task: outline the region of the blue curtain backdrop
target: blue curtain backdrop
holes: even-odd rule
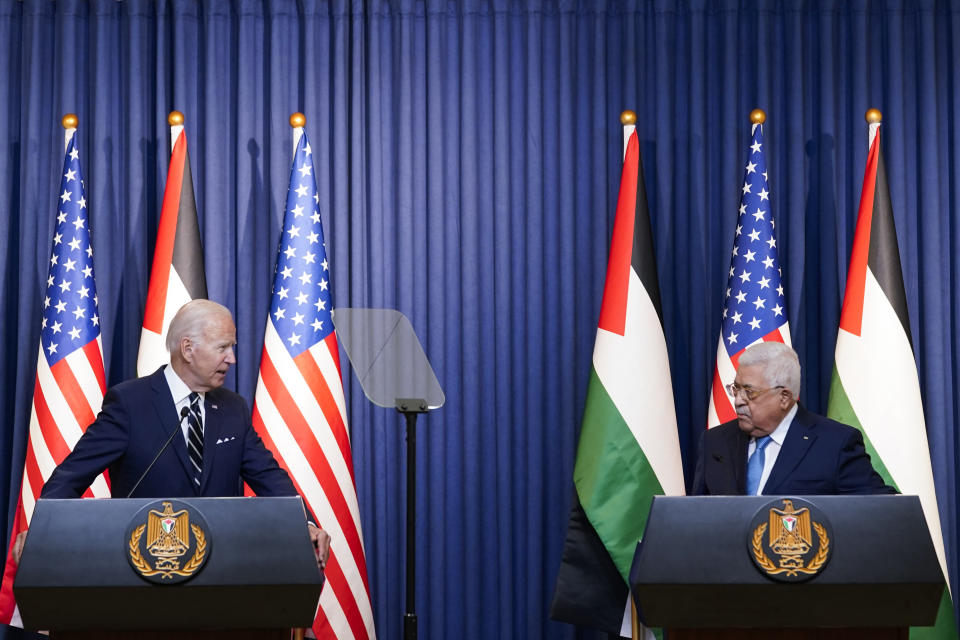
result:
[[[882,109],[885,151],[949,564],[958,570],[957,489],[960,339],[960,6],[957,2],[692,0],[651,2],[464,0],[89,1],[1,0],[0,10],[0,259],[3,263],[0,356],[0,513],[12,521],[22,470],[62,152],[61,115],[75,111],[90,214],[108,380],[112,384],[132,376],[170,147],[166,115],[174,108],[185,113],[210,294],[237,314],[239,363],[227,383],[252,401],[291,157],[290,113],[304,111],[314,152],[337,306],[395,307],[410,317],[446,390],[447,406],[419,422],[417,599],[422,638],[565,638],[589,634],[546,619],[572,495],[572,469],[599,307],[620,170],[622,108],[637,110],[687,479],[706,408],[752,108],[765,108],[770,180],[794,340],[804,366],[802,400],[813,410],[825,411],[840,307],[867,151],[866,108]],[[403,605],[404,477],[402,422],[395,413],[371,407],[345,365],[356,475],[377,627],[381,638],[399,638]]]

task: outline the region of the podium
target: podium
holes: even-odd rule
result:
[[[301,498],[297,497],[268,498],[213,498],[43,500],[37,503],[13,589],[25,628],[50,630],[56,638],[161,637],[195,637],[264,638],[289,637],[290,628],[312,626],[324,580],[308,534]],[[150,563],[153,552],[162,555],[167,551],[166,565]],[[173,566],[195,572],[187,576],[164,570]]]
[[[933,625],[945,584],[917,496],[810,496],[794,498],[771,496],[711,496],[707,497],[655,497],[642,542],[638,544],[629,579],[640,618],[647,626],[668,628],[670,640],[692,640],[726,638],[907,638],[909,627]],[[781,510],[794,511],[794,503],[811,505],[814,516],[789,513],[787,526],[797,532],[814,530],[821,539],[809,541],[816,558],[798,566],[818,569],[815,575],[798,574],[788,581],[772,555],[759,547],[779,524]],[[778,575],[767,575],[760,565],[782,572]]]

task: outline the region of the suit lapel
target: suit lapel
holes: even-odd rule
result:
[[[763,494],[771,495],[777,493],[780,486],[791,474],[804,457],[817,437],[810,427],[811,423],[808,413],[802,407],[798,407],[798,411],[792,422],[772,470],[764,487]]]
[[[735,488],[737,494],[741,495],[745,492],[746,484],[746,480],[745,476],[748,444],[749,444],[749,436],[737,427],[734,433],[734,437],[729,440],[729,453],[734,461],[733,465]]]
[[[720,495],[734,495],[743,493],[745,483],[744,476],[745,472],[746,448],[749,438],[735,424],[716,428],[720,430],[716,439],[710,439],[711,447],[707,454],[706,466],[707,474],[706,481],[709,493]]]
[[[189,461],[185,440],[182,436],[181,418],[177,413],[169,386],[162,369],[153,374],[154,378],[152,383],[154,394],[153,401],[165,439],[171,435],[170,429],[174,428],[180,433],[179,437],[174,435],[170,447],[175,451],[184,472],[187,476],[192,478],[191,473],[192,466]],[[188,484],[195,486],[192,480]]]
[[[214,391],[210,391],[205,394],[204,408],[205,414],[203,437],[204,441],[202,473],[199,491],[200,495],[205,491],[212,473],[216,459],[217,448],[215,444],[220,437],[222,424],[222,411],[218,397]]]

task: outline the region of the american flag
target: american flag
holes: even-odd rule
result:
[[[331,555],[325,569],[327,581],[313,629],[318,638],[371,638],[375,635],[341,376],[337,340],[332,320],[332,303],[329,266],[325,247],[311,147],[304,131],[296,146],[289,187],[253,413],[253,425],[284,468],[288,470],[299,492],[332,539]]]
[[[41,336],[24,471],[11,542],[28,526],[41,488],[54,469],[69,453],[99,411],[106,388],[88,214],[75,134],[67,145],[61,179],[52,249],[42,306]],[[12,591],[16,568],[8,551],[0,597],[0,622],[21,626]],[[101,474],[86,492],[85,497],[109,497],[110,493],[105,477]]]
[[[736,418],[736,412],[724,387],[734,380],[738,358],[747,347],[762,341],[778,341],[790,344],[790,338],[785,298],[775,236],[775,227],[770,205],[767,169],[763,140],[762,124],[754,124],[744,176],[739,212],[728,276],[707,426],[712,427]]]

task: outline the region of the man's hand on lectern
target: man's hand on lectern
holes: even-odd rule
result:
[[[14,563],[18,566],[21,558],[28,531],[25,530],[20,533],[16,537],[12,551]]]
[[[309,536],[314,546],[317,557],[318,567],[322,570],[324,569],[328,560],[330,551],[330,536],[323,530],[311,523],[308,523]]]

